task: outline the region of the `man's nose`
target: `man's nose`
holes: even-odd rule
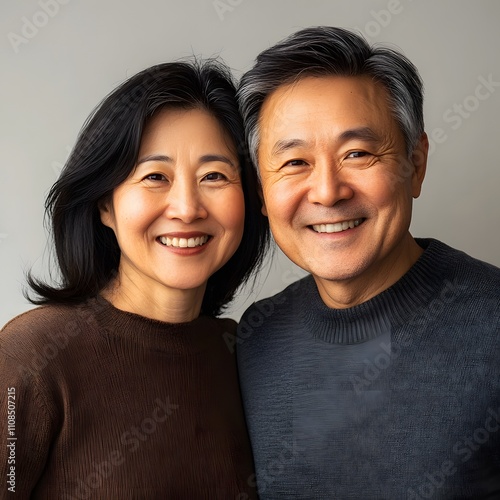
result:
[[[309,179],[308,202],[315,204],[319,204],[325,206],[334,206],[338,201],[352,198],[354,192],[352,188],[348,183],[347,174],[342,167],[334,164],[334,162],[325,160],[315,165],[314,169]]]

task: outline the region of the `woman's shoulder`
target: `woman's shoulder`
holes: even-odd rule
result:
[[[37,352],[55,340],[70,336],[78,329],[78,318],[81,305],[43,305],[22,313],[10,320],[0,331],[0,351],[5,354],[16,358],[21,357],[25,354],[33,351]]]
[[[215,319],[217,320],[217,321],[221,327],[227,330],[235,330],[237,326],[237,322],[233,319],[229,317],[220,317]]]
[[[216,331],[222,334],[235,334],[237,326],[237,322],[233,319],[228,317],[219,317],[207,316],[204,320],[208,321],[209,329]]]
[[[52,305],[46,305],[38,306],[30,310],[24,312],[14,317],[5,324],[0,331],[0,337],[2,340],[19,331],[33,332],[40,328],[44,329],[48,326],[53,327],[74,315],[75,311],[80,306],[72,305]]]

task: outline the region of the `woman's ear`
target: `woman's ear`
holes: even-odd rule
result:
[[[98,207],[100,215],[101,222],[106,226],[114,230],[114,211],[112,205],[112,201],[110,197],[106,197],[108,198],[103,199],[98,202]]]

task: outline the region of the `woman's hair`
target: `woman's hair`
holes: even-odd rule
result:
[[[232,298],[237,289],[261,263],[269,241],[268,221],[261,213],[256,174],[249,161],[242,120],[238,110],[235,87],[229,69],[218,60],[166,63],[154,66],[139,73],[127,80],[104,99],[87,120],[59,177],[49,192],[45,205],[46,216],[50,221],[60,276],[58,286],[52,286],[28,274],[28,283],[38,297],[27,297],[33,304],[60,303],[78,303],[97,295],[117,274],[120,258],[120,251],[114,232],[102,224],[98,206],[101,201],[111,196],[114,189],[124,181],[135,168],[144,127],[150,118],[161,109],[204,109],[214,116],[232,140],[237,151],[245,203],[245,217],[243,238],[236,252],[226,264],[209,278],[202,306],[202,314],[217,315]]]
[[[337,76],[350,77],[367,75],[384,86],[388,94],[392,112],[405,138],[406,152],[410,156],[424,131],[423,108],[423,85],[417,69],[404,55],[392,49],[380,46],[371,47],[363,37],[345,29],[325,26],[304,28],[259,54],[253,67],[243,75],[238,92],[240,107],[244,120],[252,160],[257,167],[257,154],[260,138],[259,122],[260,112],[266,98],[282,85],[288,84],[309,76]]]

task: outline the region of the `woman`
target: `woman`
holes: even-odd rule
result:
[[[2,475],[19,498],[173,498],[254,498],[252,456],[243,417],[232,345],[236,322],[215,318],[262,259],[268,239],[266,220],[260,213],[255,174],[246,158],[243,130],[229,71],[213,61],[201,64],[171,63],[155,66],[132,77],[105,99],[87,122],[60,177],[49,193],[46,208],[51,220],[61,284],[53,287],[29,276],[29,283],[39,297],[32,302],[44,305],[13,319],[1,332],[0,378],[10,400],[2,400],[2,422],[8,422],[8,446],[0,452]]]

